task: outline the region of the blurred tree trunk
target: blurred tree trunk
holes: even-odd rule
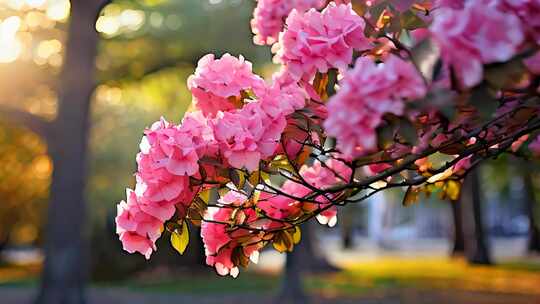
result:
[[[354,228],[354,218],[355,214],[353,209],[356,205],[350,205],[352,206],[347,206],[340,209],[341,212],[339,212],[340,224],[342,247],[344,249],[353,249],[355,244],[354,243],[354,234],[353,236]]]
[[[316,233],[317,223],[313,219],[302,225],[302,238],[300,243],[294,247],[294,251],[286,254],[286,263],[279,298],[279,303],[306,303],[308,298],[303,290],[301,276],[305,273],[327,273],[339,271],[339,268],[331,264],[324,255],[317,243]]]
[[[527,250],[531,253],[540,253],[540,231],[537,223],[535,217],[535,210],[534,206],[536,203],[533,180],[528,168],[524,168],[524,178],[525,196],[526,210],[529,221],[529,236]]]
[[[483,225],[481,205],[481,188],[479,178],[479,173],[478,169],[475,169],[468,174],[463,183],[461,197],[464,234],[465,238],[465,252],[469,263],[476,264],[491,264],[491,261],[486,241]]]
[[[87,261],[86,242],[83,237],[86,212],[84,193],[86,182],[87,158],[87,146],[89,123],[90,99],[95,86],[94,77],[94,64],[97,51],[98,35],[95,29],[95,22],[102,7],[106,4],[106,0],[71,0],[71,13],[66,44],[65,58],[61,75],[58,96],[58,116],[51,128],[51,132],[48,142],[51,156],[54,166],[46,227],[45,254],[45,262],[40,291],[36,302],[42,304],[68,304],[85,303],[84,288],[87,278]]]
[[[457,200],[450,203],[452,211],[453,225],[453,245],[451,253],[452,256],[463,255],[465,251],[465,246],[463,226],[462,215],[462,203],[460,199]]]
[[[302,256],[301,260],[302,266],[305,272],[316,273],[326,273],[339,271],[339,268],[331,264],[326,257],[318,241],[317,234],[318,224],[314,218],[302,226],[302,238],[300,243],[296,246],[295,250],[300,252]]]
[[[286,260],[285,269],[277,302],[278,303],[304,304],[309,302],[308,296],[305,293],[302,284],[302,275],[305,270],[304,263],[301,262],[305,255],[298,247],[293,252],[287,253]]]

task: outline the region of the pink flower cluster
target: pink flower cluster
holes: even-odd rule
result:
[[[463,8],[455,9],[448,7],[440,8],[435,15],[434,20],[430,27],[431,33],[439,45],[444,62],[449,65],[459,80],[461,85],[465,87],[472,87],[480,83],[483,78],[483,64],[507,61],[514,56],[524,39],[524,35],[519,18],[514,14],[505,12],[497,6],[497,1],[467,1]]]
[[[229,231],[226,223],[232,223],[240,225],[246,225],[252,223],[258,218],[255,210],[251,208],[234,209],[244,205],[248,198],[244,195],[235,191],[230,191],[218,200],[218,204],[222,205],[222,207],[212,207],[208,208],[204,221],[201,226],[201,234],[205,247],[206,263],[210,266],[215,267],[217,273],[223,276],[230,275],[235,278],[239,273],[239,269],[232,260],[232,256],[235,250],[240,250],[239,254],[243,254],[256,264],[258,260],[259,252],[261,245],[259,236],[252,231],[244,228]],[[238,240],[247,238],[252,240],[253,245],[242,247]]]
[[[525,59],[524,62],[528,70],[532,73],[538,75],[540,75],[540,51],[537,51],[534,55]]]
[[[353,69],[344,74],[344,78],[340,82],[340,89],[330,100],[328,106],[329,115],[324,124],[327,135],[337,137],[337,148],[346,156],[354,158],[375,150],[377,146],[376,129],[381,123],[384,113],[392,113],[396,115],[402,115],[404,111],[404,101],[424,97],[426,90],[423,80],[413,65],[391,54],[382,64],[375,64],[370,58],[362,57],[358,59]]]
[[[285,117],[281,115],[274,118],[266,114],[259,102],[249,103],[240,110],[232,112],[220,112],[214,122],[215,135],[221,151],[231,166],[237,168],[246,168],[250,171],[254,171],[258,169],[259,161],[274,155],[278,146],[280,137],[286,125],[286,121]]]
[[[286,20],[286,29],[280,34],[279,43],[275,45],[277,49],[276,59],[284,65],[290,73],[298,79],[302,78],[309,81],[317,71],[324,73],[333,67],[344,71],[352,60],[353,51],[367,49],[370,44],[364,33],[365,21],[357,15],[350,4],[336,4],[332,2],[321,12],[312,9],[304,13],[293,10]]]
[[[188,79],[188,85],[193,94],[196,107],[205,115],[212,130],[219,152],[226,160],[229,165],[236,168],[246,168],[251,171],[257,170],[260,160],[274,155],[277,149],[281,135],[286,125],[286,116],[305,106],[305,93],[296,83],[288,80],[288,76],[284,75],[277,77],[271,85],[267,85],[264,80],[252,72],[251,64],[242,58],[236,58],[226,53],[221,59],[215,59],[213,55],[206,55],[199,62],[196,72]]]
[[[137,185],[134,191],[128,190],[128,202],[121,202],[118,207],[117,230],[125,250],[131,253],[138,252],[148,258],[155,249],[155,242],[161,233],[163,223],[171,218],[176,212],[183,218],[198,189],[191,185],[191,178],[202,180],[204,171],[204,178],[213,178],[217,171],[215,165],[199,162],[204,157],[220,159],[223,167],[246,168],[251,171],[257,170],[260,160],[272,157],[278,150],[280,139],[287,123],[286,116],[304,107],[306,95],[296,82],[290,82],[285,74],[277,78],[271,85],[267,85],[260,77],[252,73],[251,64],[242,58],[236,58],[227,54],[218,60],[209,55],[202,58],[194,75],[189,78],[189,86],[192,91],[198,111],[186,113],[181,125],[171,124],[163,119],[155,123],[146,131],[140,145],[140,152],[137,156],[138,170],[136,174]]]
[[[268,195],[261,199],[257,205],[269,218],[279,220],[288,219],[303,213],[321,212],[316,217],[319,222],[324,225],[334,226],[337,222],[337,211],[336,207],[331,205],[332,196],[313,195],[313,192],[310,188],[291,180],[287,180],[280,189],[289,196],[278,195],[274,196]],[[310,167],[305,165],[301,168],[300,173],[304,180],[312,186],[320,189],[324,189],[348,182],[351,178],[352,170],[347,165],[340,161],[334,159],[330,159],[322,163],[318,160]],[[303,198],[311,194],[313,199],[304,201],[294,199],[290,197]],[[273,228],[280,225],[280,222],[273,222]]]
[[[277,40],[278,34],[282,31],[285,19],[293,9],[303,12],[311,8],[319,9],[325,4],[325,0],[258,0],[257,5],[253,13],[253,18],[251,21],[251,27],[254,34],[254,43],[260,45],[273,45]]]
[[[527,36],[538,45],[540,45],[540,0],[491,0],[498,4],[504,11],[512,13],[519,17],[522,23],[523,28]]]
[[[196,190],[191,187],[189,177],[199,175],[199,168],[198,159],[213,149],[208,146],[212,143],[210,131],[197,111],[190,115],[186,115],[182,125],[178,126],[169,123],[163,119],[153,124],[151,128],[146,131],[140,145],[140,152],[137,156],[138,171],[136,175],[137,184],[134,191],[127,189],[127,202],[121,202],[118,207],[118,214],[116,219],[117,230],[125,250],[131,253],[138,252],[149,258],[155,247],[155,242],[161,233],[163,223],[171,218],[177,210],[184,212],[191,202]]]
[[[218,111],[230,111],[239,107],[235,102],[242,97],[242,93],[251,90],[258,92],[263,89],[265,85],[264,80],[252,72],[252,65],[241,56],[238,58],[234,57],[229,54],[225,54],[219,59],[215,59],[214,54],[207,54],[199,60],[195,73],[188,78],[188,87],[193,96],[195,106],[199,109],[207,116],[211,116],[216,115]]]

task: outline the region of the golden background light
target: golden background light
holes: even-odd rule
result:
[[[0,17],[0,64],[5,64],[12,63],[20,59],[31,60],[38,64],[48,64],[54,67],[60,66],[62,61],[59,47],[57,42],[51,43],[51,41],[36,41],[35,33],[41,29],[50,29],[54,28],[56,24],[65,22],[69,16],[70,4],[69,0],[4,0],[0,2],[0,8],[5,8],[13,15]]]

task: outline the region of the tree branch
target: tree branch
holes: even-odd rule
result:
[[[16,124],[26,127],[32,131],[39,135],[46,140],[48,140],[50,135],[51,122],[47,121],[44,119],[38,116],[25,111],[5,106],[0,105],[0,120],[4,121],[9,123]]]

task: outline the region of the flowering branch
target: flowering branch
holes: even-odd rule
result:
[[[186,236],[187,224],[200,225],[208,263],[221,275],[238,276],[239,268],[256,261],[260,250],[269,243],[280,252],[291,251],[300,240],[300,224],[315,217],[322,225],[334,226],[337,222],[337,207],[360,202],[382,191],[394,188],[405,189],[403,205],[414,203],[420,194],[438,192],[441,198],[458,199],[462,179],[482,161],[507,153],[528,157],[540,157],[540,95],[540,35],[529,14],[540,11],[531,2],[519,7],[503,0],[461,1],[440,6],[433,15],[425,4],[395,5],[388,2],[352,6],[349,1],[259,0],[251,23],[257,44],[271,45],[281,69],[268,82],[252,72],[251,64],[242,57],[207,55],[201,58],[193,75],[188,78],[188,87],[192,94],[195,111],[187,113],[179,125],[160,120],[146,130],[137,157],[137,185],[118,206],[117,230],[125,250],[150,257],[165,225],[170,234],[173,246],[182,253],[189,240]]]

